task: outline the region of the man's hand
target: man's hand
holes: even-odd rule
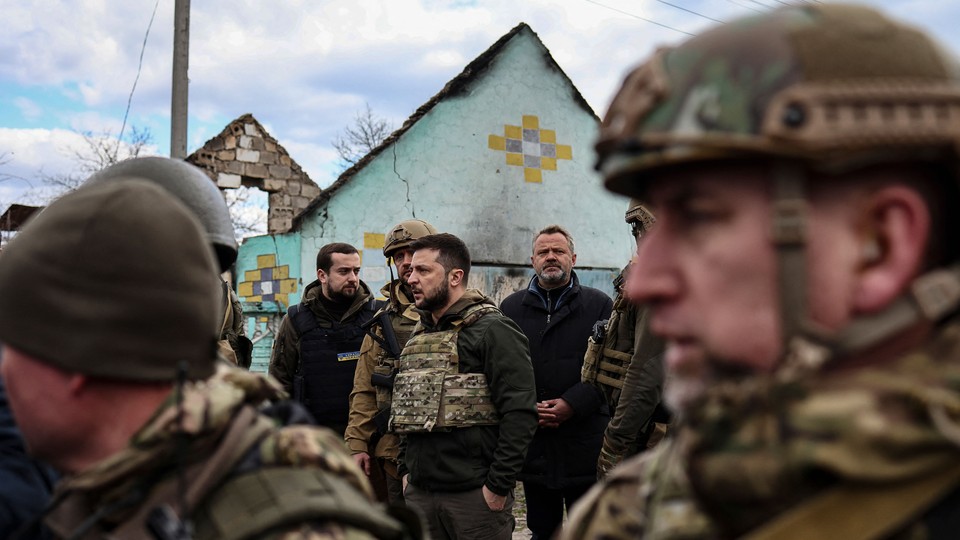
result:
[[[402,482],[402,491],[404,494],[406,490],[408,485],[408,481],[409,473],[408,473],[404,475],[403,476],[401,480]]]
[[[498,495],[490,491],[485,484],[482,488],[482,494],[489,509],[493,511],[501,511],[505,508],[506,496]]]
[[[537,403],[537,410],[539,418],[539,427],[557,428],[563,422],[569,419],[573,416],[574,412],[571,406],[562,398],[541,401]]]
[[[368,453],[364,452],[360,452],[352,455],[355,462],[364,472],[368,477],[371,473],[371,459]]]

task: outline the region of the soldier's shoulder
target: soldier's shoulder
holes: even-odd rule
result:
[[[568,525],[562,539],[597,538],[623,539],[650,536],[661,538],[714,538],[713,525],[699,507],[694,498],[677,452],[675,439],[671,439],[652,450],[631,458],[615,468],[603,483],[596,485],[574,506]]]
[[[646,498],[643,494],[649,491],[644,487],[648,479],[646,473],[654,460],[651,452],[636,456],[618,465],[604,481],[593,486],[574,506],[567,524],[564,528],[560,539],[598,538],[621,539],[635,539],[643,536],[647,524],[646,513]]]

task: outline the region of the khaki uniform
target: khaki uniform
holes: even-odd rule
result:
[[[242,307],[236,292],[229,285],[224,286],[228,298],[224,298],[224,316],[220,331],[220,340],[218,344],[218,350],[223,357],[232,363],[248,370],[252,360],[252,344],[246,336]]]
[[[809,538],[949,538],[955,536],[956,504],[960,482],[960,386],[960,320],[945,323],[925,345],[885,364],[838,372],[804,373],[789,362],[767,381],[754,377],[740,384],[720,383],[688,417],[674,439],[616,469],[604,483],[594,487],[576,508],[562,538],[610,538],[699,539],[739,537],[749,532],[769,534],[757,538],[794,538],[793,532]]]
[[[345,435],[346,444],[352,453],[366,453],[383,462],[384,472],[395,480],[400,480],[397,469],[399,450],[399,437],[392,432],[381,433],[374,448],[369,448],[379,431],[374,418],[379,413],[384,415],[383,422],[385,426],[387,416],[384,412],[390,405],[392,389],[372,384],[372,376],[375,372],[386,376],[394,365],[386,350],[372,337],[366,336],[362,344],[360,357],[355,374],[353,390],[350,395],[350,407],[349,420]],[[398,279],[382,287],[381,294],[389,298],[392,287],[394,302],[385,307],[401,350],[420,319],[420,315],[401,287]],[[382,329],[377,324],[374,331],[382,338]]]
[[[62,480],[55,494],[57,502],[47,514],[45,523],[58,538],[146,538],[145,520],[154,507],[165,504],[179,509],[178,432],[187,433],[184,464],[185,498],[194,525],[194,538],[374,538],[383,535],[400,537],[401,525],[373,503],[367,483],[333,432],[308,426],[276,427],[276,421],[257,412],[255,405],[282,395],[281,389],[264,377],[221,364],[214,378],[184,386],[183,421],[178,421],[178,408],[171,397],[130,441],[132,445],[75,476]],[[88,532],[72,536],[88,525]]]
[[[625,458],[655,446],[664,436],[669,419],[660,403],[664,380],[664,373],[661,356],[664,349],[663,340],[649,332],[649,313],[648,308],[634,305],[618,293],[602,342],[598,343],[591,338],[585,358],[582,373],[582,380],[601,389],[614,413],[604,432],[603,441],[597,468],[599,479]]]

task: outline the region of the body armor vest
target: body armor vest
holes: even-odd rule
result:
[[[389,429],[397,433],[429,432],[481,425],[495,425],[499,423],[499,416],[491,400],[492,396],[484,373],[460,373],[457,343],[459,331],[491,312],[499,312],[498,308],[483,303],[466,309],[459,320],[454,321],[449,329],[435,332],[422,332],[422,325],[418,325],[414,335],[404,348],[398,364],[398,372],[394,386]]]
[[[636,321],[635,317],[636,311],[623,296],[618,294],[610,318],[602,328],[602,332],[597,332],[588,339],[588,346],[582,367],[581,378],[583,382],[593,385],[602,391],[611,410],[616,410],[626,373],[634,353]]]
[[[343,433],[348,420],[349,406],[349,395],[353,387],[353,380],[360,349],[364,336],[361,326],[372,318],[377,308],[377,302],[371,298],[350,321],[345,323],[333,322],[331,327],[321,327],[314,313],[301,305],[290,306],[288,314],[300,338],[299,363],[296,371],[303,381],[303,388],[299,399],[319,424]]]
[[[396,341],[397,350],[401,352],[415,330],[418,320],[414,305],[410,304],[401,312],[389,311],[388,316]],[[377,356],[373,372],[375,375],[392,379],[397,368],[398,358],[393,357],[387,348],[381,346]],[[376,392],[376,404],[378,411],[388,409],[391,405],[393,391],[391,387],[374,384]],[[376,325],[375,333],[382,339],[386,339],[381,325]]]

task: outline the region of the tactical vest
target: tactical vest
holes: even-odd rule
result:
[[[362,325],[371,319],[379,306],[377,301],[372,298],[346,323],[335,322],[329,327],[322,327],[313,312],[300,304],[291,306],[288,311],[288,315],[300,339],[299,361],[295,378],[302,378],[303,389],[297,392],[297,396],[319,425],[327,426],[342,433],[348,421],[349,397],[353,387],[353,380],[360,349],[364,336]]]
[[[626,316],[633,308],[622,295],[618,294],[610,318],[603,327],[602,335],[593,335],[589,338],[581,373],[581,381],[599,388],[604,395],[611,410],[615,410],[622,390],[626,373],[634,353],[636,323],[632,317]]]
[[[457,428],[482,425],[495,425],[499,423],[499,416],[491,400],[492,396],[484,373],[459,373],[458,333],[489,313],[501,313],[496,307],[486,304],[468,307],[449,329],[435,332],[422,332],[423,326],[419,324],[413,336],[404,348],[398,363],[399,370],[394,385],[389,429],[397,433],[444,431]]]
[[[402,350],[414,332],[418,321],[410,317],[410,312],[414,310],[412,303],[401,312],[396,312],[392,308],[387,312],[399,350]],[[393,357],[387,349],[381,346],[378,353],[373,373],[379,377],[392,378],[397,366],[397,358]],[[391,407],[393,391],[391,387],[374,384],[376,395],[376,404],[378,411]],[[384,333],[380,325],[377,325],[375,331],[378,337],[384,339]]]

